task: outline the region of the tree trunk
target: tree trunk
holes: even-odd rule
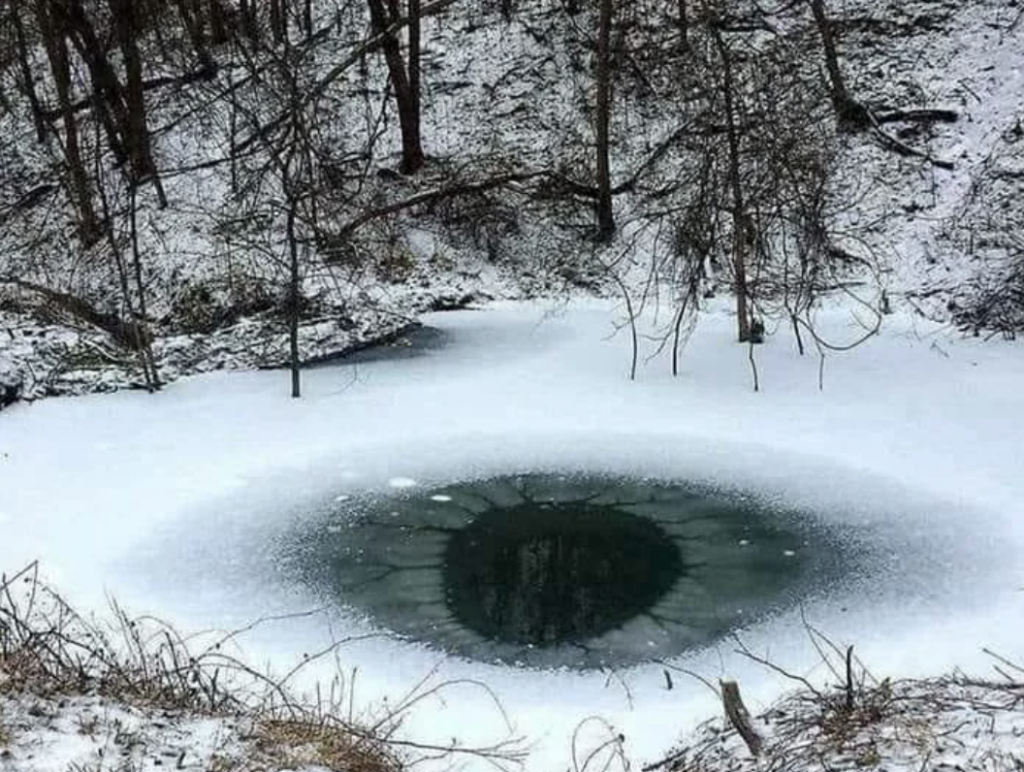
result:
[[[110,0],[116,21],[117,34],[125,68],[127,87],[125,94],[125,106],[128,124],[127,131],[132,187],[145,180],[152,180],[156,191],[160,207],[165,209],[167,201],[152,153],[151,139],[147,123],[144,86],[142,68],[142,60],[137,41],[140,29],[136,0]]]
[[[270,25],[273,39],[276,44],[280,44],[284,42],[287,34],[287,25],[286,12],[284,6],[285,0],[270,0],[269,12],[270,18]]]
[[[303,8],[303,24],[308,39],[313,36],[313,15],[312,0],[305,0]]]
[[[397,105],[402,141],[402,152],[401,173],[413,174],[423,167],[424,159],[420,132],[419,109],[419,94],[414,93],[398,39],[388,27],[400,18],[397,0],[388,0],[390,8],[385,8],[384,0],[368,0],[372,23],[376,32],[383,35],[382,45]],[[415,55],[417,89],[419,85],[418,50]]]
[[[288,193],[288,208],[286,224],[286,235],[289,251],[289,273],[288,296],[289,357],[291,378],[291,397],[297,398],[301,397],[301,365],[298,339],[300,315],[300,267],[298,237],[296,230],[297,209],[299,204],[298,199],[294,193]]]
[[[812,13],[821,38],[826,68],[829,77],[830,95],[836,115],[839,128],[846,131],[858,131],[868,128],[871,123],[870,114],[866,107],[850,97],[839,63],[837,50],[831,22],[827,14],[824,0],[810,0]]]
[[[51,5],[55,12],[59,12],[58,27],[65,29],[76,50],[85,62],[90,74],[94,95],[94,101],[98,116],[106,131],[111,149],[119,163],[130,161],[130,144],[129,130],[130,122],[121,84],[115,71],[105,54],[105,49],[86,13],[80,0],[67,0]]]
[[[221,0],[208,0],[208,11],[211,42],[216,45],[220,45],[229,42],[230,38],[229,29],[224,6]]]
[[[684,49],[689,47],[689,17],[687,5],[687,0],[677,0],[678,5],[677,22],[681,40],[681,44]]]
[[[200,71],[204,77],[213,79],[217,71],[216,63],[210,51],[207,39],[206,30],[202,15],[195,6],[195,0],[177,0],[176,4],[184,27],[187,32],[200,65]]]
[[[754,727],[753,722],[740,694],[738,682],[730,680],[721,680],[720,682],[723,704],[727,717],[747,746],[752,756],[759,756],[763,748],[764,740]]]
[[[239,0],[239,14],[241,22],[241,27],[244,33],[251,41],[255,42],[258,38],[258,27],[253,4],[254,0]]]
[[[80,239],[84,245],[91,246],[97,242],[101,235],[93,201],[91,182],[81,155],[79,130],[71,98],[71,73],[66,38],[55,25],[49,7],[52,0],[36,0],[35,6],[37,22],[41,31],[45,48],[52,72],[64,129],[64,150],[69,172],[69,192],[78,214]]]
[[[152,337],[149,333],[145,286],[143,275],[141,251],[139,247],[137,214],[138,208],[136,183],[129,182],[130,196],[129,222],[133,267],[133,276],[138,303],[138,314],[135,321],[138,332],[138,352],[147,388],[151,393],[160,388],[161,384],[152,345]]]
[[[407,7],[409,21],[408,26],[408,68],[409,84],[412,102],[412,120],[414,120],[414,132],[416,137],[420,137],[421,131],[420,123],[421,113],[421,25],[420,12],[421,0],[408,0]]]
[[[38,144],[43,144],[46,139],[47,133],[41,105],[36,89],[29,58],[29,51],[23,22],[17,5],[12,4],[9,12],[16,39],[18,52],[17,57],[26,95],[29,102]]]
[[[600,0],[598,37],[597,42],[595,129],[596,145],[596,179],[598,190],[597,216],[598,222],[598,238],[602,241],[608,241],[614,233],[616,228],[613,214],[610,167],[609,133],[611,100],[611,88],[610,37],[613,18],[613,0]]]
[[[732,60],[721,31],[715,20],[711,20],[709,27],[722,62],[722,87],[727,131],[728,159],[727,177],[732,200],[731,207],[733,230],[733,256],[734,286],[739,342],[745,342],[750,339],[751,329],[748,302],[748,289],[746,267],[746,247],[749,234],[741,179],[739,133],[736,124],[736,115]]]
[[[137,45],[138,23],[134,0],[110,0],[111,11],[114,17],[118,42],[124,64],[127,86],[125,92],[125,108],[127,124],[127,140],[132,178],[136,183],[153,175],[155,171],[150,149],[150,142],[145,113],[145,98],[143,85],[141,56]]]

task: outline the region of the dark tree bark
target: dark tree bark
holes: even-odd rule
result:
[[[258,25],[255,10],[253,6],[254,0],[239,0],[239,15],[242,31],[251,41],[255,42],[258,38]]]
[[[138,351],[147,389],[152,392],[160,388],[161,383],[151,342],[152,338],[148,332],[148,316],[145,285],[143,275],[142,258],[138,236],[138,213],[137,187],[133,181],[129,181],[129,227],[133,268],[132,276],[137,294],[138,313],[136,323]]]
[[[231,37],[227,11],[221,0],[208,0],[208,11],[210,34],[211,42],[215,45],[221,45],[230,41]]]
[[[408,65],[410,92],[413,103],[412,108],[415,134],[418,138],[421,133],[420,121],[421,113],[421,0],[408,0],[407,5],[409,23],[408,24]]]
[[[16,39],[18,64],[26,95],[29,102],[36,134],[37,142],[41,144],[45,142],[47,135],[47,131],[42,108],[37,92],[29,58],[29,50],[23,21],[16,4],[12,4],[9,12]]]
[[[124,105],[126,124],[126,136],[133,179],[137,181],[145,179],[154,174],[155,170],[151,154],[149,134],[146,120],[141,57],[137,41],[139,33],[135,0],[110,0],[110,7],[113,15],[118,43],[124,63],[126,82]]]
[[[734,681],[720,680],[723,706],[730,722],[747,746],[752,756],[756,757],[760,755],[764,745],[764,740],[754,727],[750,714],[741,697],[738,683]]]
[[[722,64],[722,93],[725,113],[728,154],[727,178],[731,196],[731,210],[733,226],[733,263],[738,333],[738,341],[749,342],[751,335],[751,321],[749,313],[746,253],[750,225],[745,210],[745,203],[741,176],[739,131],[736,120],[735,89],[731,55],[726,44],[720,27],[716,20],[712,20],[709,27]]]
[[[402,18],[397,0],[381,0],[367,0],[374,30],[383,37],[382,46],[397,106],[402,140],[402,155],[401,170],[403,174],[413,174],[423,167],[424,161],[420,129],[419,110],[419,89],[420,85],[419,62],[419,19],[409,19],[410,29],[415,22],[417,29],[416,38],[417,50],[409,53],[409,71],[403,57],[399,40],[390,27]],[[415,92],[413,88],[413,62],[415,62]],[[410,43],[414,37],[410,31]]]
[[[204,78],[212,78],[216,75],[217,69],[216,63],[210,50],[205,21],[203,16],[196,4],[196,0],[175,0],[179,15],[191,41],[193,49],[199,62],[201,72]],[[214,13],[211,5],[211,20]]]
[[[130,160],[128,129],[130,124],[122,86],[114,69],[105,54],[105,49],[85,11],[80,0],[62,0],[51,5],[57,26],[64,30],[89,70],[97,115],[106,132],[111,150],[120,164]]]
[[[595,127],[596,149],[596,179],[598,191],[597,213],[598,227],[598,238],[603,241],[611,238],[616,228],[613,213],[610,165],[609,133],[612,85],[611,81],[610,38],[614,12],[613,0],[600,0],[598,36],[597,41]]]
[[[78,214],[80,239],[87,247],[95,244],[101,235],[94,205],[91,181],[81,154],[79,129],[71,96],[71,71],[66,39],[59,28],[55,26],[51,12],[52,0],[35,0],[36,17],[50,65],[64,130],[63,148],[68,167],[70,194]]]
[[[836,115],[839,128],[846,131],[860,131],[870,127],[872,118],[867,108],[849,95],[839,63],[837,50],[831,22],[828,16],[824,0],[810,0],[812,13],[821,38],[827,74],[829,79],[830,95]]]
[[[270,25],[273,41],[279,45],[285,41],[287,34],[287,18],[285,4],[286,0],[270,0],[269,9]]]
[[[312,0],[304,0],[302,19],[303,19],[303,26],[308,38],[313,36],[313,17]]]
[[[687,0],[677,0],[677,23],[681,40],[681,45],[686,49],[689,45],[689,17],[687,4]]]

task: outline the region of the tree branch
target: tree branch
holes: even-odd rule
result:
[[[337,235],[343,238],[349,236],[360,227],[373,220],[420,205],[468,194],[483,192],[517,182],[523,182],[547,176],[547,172],[531,172],[527,173],[511,173],[475,183],[458,183],[418,193],[401,200],[363,212],[341,227]]]

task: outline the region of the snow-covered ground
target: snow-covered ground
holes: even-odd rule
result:
[[[881,335],[850,353],[827,358],[819,390],[819,362],[813,354],[801,359],[784,330],[755,351],[761,390],[753,392],[747,348],[732,343],[734,319],[721,309],[705,315],[686,349],[679,377],[672,379],[665,356],[642,362],[637,381],[628,381],[629,336],[611,333],[621,311],[603,302],[583,301],[564,306],[510,304],[426,317],[447,334],[446,344],[416,357],[308,370],[303,400],[289,400],[285,373],[210,374],[180,381],[157,395],[129,392],[15,405],[0,416],[0,567],[10,571],[39,558],[44,574],[74,605],[103,613],[110,593],[133,614],[154,614],[186,632],[240,627],[258,618],[315,609],[318,602],[275,564],[277,546],[293,527],[336,496],[409,484],[441,483],[497,471],[583,469],[716,482],[804,507],[826,527],[846,528],[872,547],[873,569],[827,597],[809,599],[803,610],[809,621],[836,641],[851,644],[877,677],[931,675],[957,667],[988,671],[991,661],[981,647],[1019,657],[1024,621],[1024,479],[1020,443],[1024,433],[1024,354],[1019,343],[972,339],[908,316],[886,316]],[[479,743],[504,739],[511,733],[491,699],[497,695],[517,735],[530,740],[529,769],[567,768],[575,729],[587,716],[601,716],[625,736],[627,753],[637,761],[657,759],[684,732],[720,709],[706,686],[678,674],[670,691],[659,663],[608,673],[545,672],[465,662],[387,635],[350,641],[328,663],[307,666],[304,685],[345,672],[357,712],[399,701],[424,676],[434,683],[469,678],[414,706],[401,731],[423,741]],[[327,608],[320,613],[264,623],[239,639],[240,655],[279,674],[336,639],[369,631],[366,623]],[[710,678],[737,677],[753,712],[765,707],[792,683],[736,653],[736,642],[726,640],[706,650],[681,653],[672,663]],[[739,633],[746,646],[792,671],[828,679],[795,609]],[[849,314],[838,308],[822,312],[821,329],[837,340],[862,333]],[[588,721],[576,741],[583,750],[608,738],[603,724]]]

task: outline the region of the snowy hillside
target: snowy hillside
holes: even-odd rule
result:
[[[836,134],[819,31],[803,3],[777,11],[744,4],[692,7],[684,42],[674,10],[655,3],[628,4],[613,17],[610,159],[617,233],[608,244],[595,243],[595,9],[544,0],[468,7],[444,3],[424,14],[421,32],[421,128],[428,165],[415,176],[395,174],[402,145],[387,65],[363,4],[324,2],[314,4],[313,34],[291,29],[302,58],[293,68],[306,95],[300,114],[287,107],[285,71],[270,65],[270,43],[244,44],[242,37],[209,48],[216,70],[195,69],[178,17],[164,11],[165,34],[140,37],[150,82],[146,107],[159,183],[126,181],[105,146],[95,115],[79,113],[78,141],[92,160],[93,194],[109,214],[110,235],[85,246],[64,172],[68,131],[51,109],[52,137],[38,144],[28,99],[8,99],[0,118],[4,135],[0,240],[0,309],[9,332],[0,343],[0,371],[11,398],[143,384],[131,341],[110,340],[110,328],[133,318],[155,335],[152,357],[164,380],[207,369],[280,365],[288,360],[287,314],[290,279],[283,188],[275,167],[284,117],[300,115],[316,129],[307,149],[317,183],[297,236],[298,357],[312,360],[402,328],[420,311],[498,297],[616,289],[621,278],[642,306],[654,279],[668,306],[684,302],[696,280],[705,291],[734,290],[731,204],[723,189],[729,156],[723,138],[719,54],[733,57],[734,116],[750,115],[739,136],[745,202],[762,256],[749,255],[754,315],[781,318],[779,284],[819,263],[796,303],[853,281],[872,305],[906,299],[926,314],[1010,330],[1018,313],[1005,303],[1020,248],[1021,115],[1024,24],[1016,4],[1005,2],[883,4],[858,0],[829,3],[827,10],[849,96],[886,122],[875,129]],[[56,101],[42,44],[32,45],[35,20],[27,16],[27,62],[40,101]],[[13,51],[3,74],[11,94],[25,93],[27,81]],[[916,110],[954,110],[953,122],[914,119]],[[972,307],[979,294],[995,290],[1000,313]],[[86,97],[89,77],[81,61],[72,96]],[[911,118],[887,122],[895,110]]]

